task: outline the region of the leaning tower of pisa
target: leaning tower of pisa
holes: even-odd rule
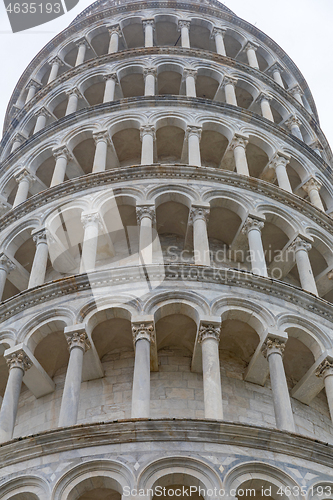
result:
[[[4,500],[157,500],[159,496],[211,500],[254,497],[258,500],[323,500],[333,498],[333,210],[332,153],[321,129],[311,92],[296,65],[274,41],[216,0],[97,0],[34,57],[15,88],[7,110],[0,161],[0,395],[0,498]]]

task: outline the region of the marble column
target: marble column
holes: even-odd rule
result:
[[[142,21],[142,24],[144,29],[145,47],[153,47],[154,45],[153,39],[153,35],[155,27],[154,19],[150,19],[146,19]]]
[[[246,154],[246,147],[248,143],[248,137],[241,134],[236,133],[233,138],[230,144],[229,149],[233,150],[236,168],[237,173],[249,177],[249,171]]]
[[[109,44],[108,51],[109,54],[118,52],[119,48],[119,39],[120,39],[122,35],[121,30],[119,25],[115,25],[108,28],[108,29],[110,36],[110,40]]]
[[[49,62],[50,66],[51,64],[51,69],[49,77],[47,83],[48,84],[55,80],[57,78],[60,67],[64,65],[63,61],[58,56],[54,56]]]
[[[320,196],[319,191],[322,185],[320,181],[314,177],[311,177],[302,187],[307,193],[309,197],[312,204],[321,210],[324,211],[324,207]]]
[[[34,129],[33,134],[35,134],[37,133],[44,128],[46,124],[47,118],[50,118],[51,116],[50,112],[44,107],[41,107],[35,114],[35,115],[37,118],[37,120]]]
[[[12,143],[11,153],[12,153],[21,146],[21,144],[27,140],[22,134],[18,133],[14,136],[13,145]]]
[[[83,97],[79,90],[75,87],[71,89],[67,91],[66,90],[66,95],[69,97],[65,115],[66,116],[73,113],[77,111],[78,103],[79,99]]]
[[[333,422],[333,361],[330,357],[330,359],[325,359],[318,367],[315,373],[317,377],[320,377],[324,379],[325,390],[329,409],[332,422]]]
[[[30,187],[33,181],[33,177],[32,175],[27,169],[23,168],[18,173],[14,175],[15,179],[18,183],[18,187],[13,204],[13,208],[27,200]]]
[[[303,92],[300,86],[298,85],[296,85],[290,89],[289,90],[290,94],[303,106],[303,102],[302,98]]]
[[[62,146],[53,150],[53,156],[56,158],[56,162],[51,182],[50,187],[52,187],[64,182],[66,171],[68,161],[73,158],[71,153],[66,146]]]
[[[279,84],[283,89],[284,87],[284,85],[281,74],[284,70],[282,66],[277,62],[276,62],[269,68],[267,72],[272,75],[273,78],[275,82]]]
[[[272,97],[265,93],[261,93],[257,98],[257,102],[259,102],[261,108],[262,116],[267,119],[273,122],[274,122],[274,119],[270,105],[270,100],[271,102]]]
[[[196,97],[196,83],[195,85],[196,80],[197,70],[190,68],[185,68],[183,74],[185,78],[186,90],[186,96],[189,97]]]
[[[215,39],[216,50],[217,54],[221,55],[226,56],[226,52],[224,42],[224,37],[226,30],[226,28],[224,28],[214,27],[212,31],[211,38]]]
[[[181,46],[184,48],[190,48],[190,40],[189,36],[190,24],[190,20],[179,20],[178,23],[178,28],[181,33]]]
[[[156,68],[150,67],[146,67],[148,68],[144,68],[143,72],[145,83],[144,95],[147,96],[154,96],[155,94],[155,84],[157,72]]]
[[[220,325],[207,323],[201,323],[199,330],[198,342],[202,345],[202,350],[203,384],[204,400],[205,418],[210,419],[219,420],[223,420],[222,392],[219,355]]]
[[[8,355],[4,354],[9,370],[9,374],[0,412],[0,443],[6,442],[12,438],[15,425],[20,393],[24,374],[32,365],[31,361],[21,349],[16,352],[13,352]]]
[[[312,247],[311,244],[300,237],[297,237],[291,245],[290,250],[294,252],[298,272],[301,286],[303,289],[314,294],[318,296],[317,286],[313,274],[312,268],[308,254]]]
[[[225,90],[225,95],[226,103],[229,104],[236,106],[238,105],[235,90],[235,88],[238,80],[234,77],[229,75],[225,75],[222,84]]]
[[[31,79],[28,84],[27,83],[26,89],[28,89],[28,92],[25,103],[26,104],[33,98],[39,88],[40,88],[41,84],[32,79]]]
[[[132,393],[132,401],[131,418],[149,418],[150,412],[150,346],[151,342],[154,342],[154,323],[139,323],[137,324],[132,324],[132,331],[135,350],[135,356]]]
[[[154,206],[149,205],[145,206],[137,206],[136,211],[137,218],[137,222],[139,227],[139,251],[140,257],[139,264],[151,264],[153,260],[153,250],[152,246],[153,242],[153,224],[155,216],[155,210]]]
[[[68,345],[70,354],[66,375],[65,383],[62,398],[60,411],[58,427],[68,427],[76,424],[77,420],[82,376],[83,358],[84,354],[91,346],[90,342],[86,333],[80,326],[77,332],[69,327],[69,332],[64,331]]]
[[[261,235],[261,231],[264,226],[264,222],[261,220],[252,217],[248,217],[246,221],[242,230],[244,234],[247,234],[249,246],[251,263],[251,269],[253,273],[264,277],[268,277],[267,269]]]
[[[76,42],[76,44],[78,48],[77,59],[76,57],[75,67],[79,66],[79,65],[83,64],[84,60],[85,60],[85,56],[87,48],[89,48],[89,45],[86,39],[83,37]]]
[[[117,74],[115,73],[111,73],[107,75],[102,76],[105,81],[105,86],[103,99],[103,103],[114,101],[115,95],[115,89],[116,85],[118,82]]]
[[[3,294],[6,282],[7,277],[10,272],[16,268],[15,264],[3,253],[1,253],[0,256],[0,301],[2,301]]]
[[[192,207],[190,214],[190,221],[193,226],[193,236],[194,258],[195,265],[199,265],[210,266],[210,256],[208,234],[207,229],[209,214],[209,209],[201,207]]]
[[[289,163],[290,157],[289,155],[285,155],[281,153],[276,153],[270,162],[270,166],[272,166],[275,170],[276,175],[278,184],[280,188],[292,193],[292,189],[290,183],[286,167]]]
[[[285,123],[285,124],[291,132],[292,136],[293,135],[302,141],[303,141],[303,137],[300,129],[301,121],[295,116],[291,116]]]
[[[285,342],[277,339],[267,339],[263,345],[262,350],[264,356],[268,359],[270,376],[272,391],[274,408],[276,423],[278,429],[290,432],[295,432],[295,426],[288,388],[282,358],[285,347]]]
[[[140,129],[140,136],[142,144],[141,157],[141,165],[150,165],[154,163],[154,142],[156,138],[155,129],[154,125],[143,125]]]
[[[92,173],[105,171],[106,167],[107,153],[108,144],[110,143],[109,134],[107,130],[104,130],[93,133],[93,138],[96,144]]]
[[[81,221],[84,228],[84,235],[82,247],[82,255],[81,262],[80,273],[85,273],[90,272],[95,270],[96,260],[97,256],[98,242],[98,237],[102,224],[101,218],[99,212],[83,212],[81,216]]]
[[[253,68],[259,69],[259,66],[256,54],[256,51],[258,47],[258,45],[252,42],[247,42],[244,48],[246,52],[248,60],[248,64]]]
[[[42,228],[32,232],[33,240],[36,245],[36,249],[28,285],[28,289],[44,284],[46,272],[48,256],[48,245],[45,228]]]
[[[200,142],[202,130],[200,126],[195,126],[189,125],[186,130],[186,134],[188,142],[188,164],[192,166],[196,166],[200,167],[201,165]]]

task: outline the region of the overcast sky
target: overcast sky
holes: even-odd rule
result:
[[[317,106],[322,130],[333,147],[333,102],[332,93],[333,71],[333,46],[332,42],[333,0],[225,0],[225,5],[235,12],[238,16],[255,25],[278,43],[293,60],[303,74],[308,83]],[[1,130],[7,105],[15,85],[23,71],[31,60],[49,40],[62,30],[84,9],[92,2],[88,0],[80,0],[77,6],[70,12],[55,20],[36,28],[13,34],[11,30],[3,2],[0,0],[0,55],[1,67],[0,88],[1,92],[0,111],[0,126]]]

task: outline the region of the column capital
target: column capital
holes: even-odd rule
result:
[[[321,144],[319,140],[316,140],[314,141],[310,144],[309,145],[310,148],[315,149],[319,149],[317,150],[321,151],[323,150],[323,146]]]
[[[141,323],[132,323],[132,333],[134,345],[138,340],[144,339],[148,341],[153,344],[154,342],[155,344],[155,330],[154,323],[152,322],[145,322]]]
[[[24,372],[31,368],[33,364],[32,362],[23,349],[20,349],[15,352],[12,352],[8,354],[4,354],[4,357],[10,371],[13,368],[19,368],[23,370]]]
[[[225,34],[227,29],[226,28],[218,27],[213,27],[211,34],[211,38],[213,38],[218,35],[221,35],[223,38]]]
[[[268,338],[263,344],[261,348],[261,351],[265,358],[269,359],[268,358],[270,354],[277,353],[281,355],[282,357],[286,344],[283,340],[277,339],[272,339]]]
[[[46,107],[42,107],[35,111],[34,115],[37,117],[42,116],[46,116],[44,117],[48,118],[52,117],[52,115],[48,110]]]
[[[79,39],[75,41],[75,45],[79,47],[79,46],[84,45],[87,47],[85,48],[90,48],[90,44],[89,43],[86,39],[85,37],[83,37],[79,38]]]
[[[108,130],[99,130],[101,131],[97,131],[92,134],[94,140],[96,144],[99,142],[104,141],[102,142],[110,143],[109,133]]]
[[[256,99],[256,102],[260,103],[261,101],[266,100],[268,102],[270,102],[272,100],[272,96],[265,92],[261,92]]]
[[[264,225],[264,221],[258,218],[248,216],[242,229],[242,233],[244,234],[248,234],[248,232],[252,230],[256,230],[260,231],[263,229]]]
[[[65,146],[59,146],[59,147],[52,150],[52,152],[53,156],[57,159],[61,157],[65,158],[68,161],[73,159],[72,153],[70,151],[67,147],[67,146],[63,145]]]
[[[21,144],[27,140],[26,137],[25,137],[20,133],[16,133],[13,139],[13,143],[18,142]]]
[[[26,84],[26,89],[35,88],[35,89],[39,89],[42,85],[41,83],[33,79],[30,79],[27,85]]]
[[[201,139],[202,129],[200,126],[192,125],[188,125],[186,129],[186,135],[187,139],[190,135],[196,135],[199,139],[199,140]]]
[[[210,212],[209,208],[202,207],[198,207],[192,206],[191,210],[190,211],[190,222],[192,223],[196,220],[197,220],[201,219],[205,221],[205,223],[208,223],[209,216]]]
[[[0,252],[0,269],[6,271],[7,274],[13,270],[14,270],[16,266],[6,254],[2,252],[1,254]]]
[[[244,46],[244,50],[249,50],[251,49],[255,51],[259,48],[259,45],[256,43],[252,41],[247,41],[247,42]]]
[[[315,372],[315,375],[320,378],[324,378],[329,375],[333,375],[333,359],[331,358],[325,358],[327,359],[323,360],[317,368]]]
[[[110,36],[112,36],[112,34],[116,34],[120,37],[123,37],[122,32],[119,24],[115,24],[117,25],[108,26],[107,28],[109,32]]]
[[[222,83],[222,87],[227,86],[225,85],[230,85],[235,86],[237,84],[238,80],[237,78],[232,75],[225,74]]]
[[[292,94],[291,95],[295,96],[295,94],[303,95],[304,93],[300,86],[297,84],[292,87],[293,88],[288,89],[288,92]]]
[[[91,348],[91,344],[84,327],[77,325],[78,326],[70,327],[66,328],[64,333],[68,344],[69,351],[75,347],[79,347],[85,352]]]
[[[78,98],[83,98],[83,96],[80,91],[77,87],[73,87],[65,92],[67,96],[71,96],[74,95]]]
[[[118,83],[118,79],[117,74],[116,72],[114,72],[107,74],[103,75],[103,80],[109,80],[111,79],[115,81],[115,83]]]
[[[85,228],[90,225],[96,225],[96,223],[100,229],[102,226],[102,220],[100,215],[99,212],[82,212],[81,217],[81,222],[84,228]]]
[[[47,237],[46,228],[38,228],[40,229],[33,230],[31,234],[32,234],[33,240],[35,242],[36,246],[41,243],[47,243]]]
[[[303,189],[309,194],[310,191],[314,189],[318,191],[319,191],[322,186],[322,184],[319,180],[314,177],[311,177],[310,179],[305,182],[302,186]]]
[[[143,27],[147,26],[151,26],[154,30],[155,28],[155,22],[154,18],[150,18],[146,19],[143,19],[142,22]]]
[[[154,221],[155,217],[155,207],[152,205],[144,205],[142,206],[137,206],[136,209],[136,215],[138,224],[140,224],[143,218],[148,218],[152,221]]]
[[[56,56],[52,57],[48,62],[50,65],[57,64],[60,66],[63,66],[65,64],[62,60],[57,54]]]
[[[287,120],[285,121],[285,125],[291,130],[293,126],[298,126],[298,128],[301,124],[301,123],[300,119],[296,116],[294,116],[296,115],[292,116]]]
[[[149,75],[153,75],[156,79],[157,74],[157,70],[156,67],[147,67],[143,69],[143,74],[145,77]]]
[[[290,155],[287,154],[283,152],[277,151],[270,160],[269,165],[271,168],[275,168],[281,165],[283,166],[287,166],[290,160]]]
[[[156,134],[155,126],[150,124],[146,124],[148,125],[142,125],[140,128],[140,138],[142,142],[143,136],[147,135],[151,135],[155,140]]]
[[[273,73],[276,71],[280,72],[280,73],[284,71],[284,69],[282,65],[277,61],[276,60],[267,70],[267,72],[268,74]]]
[[[192,76],[195,80],[197,76],[197,70],[193,68],[184,68],[183,72],[183,76],[186,78],[188,76]]]
[[[235,133],[228,147],[232,150],[239,146],[245,149],[249,141],[249,139],[247,136],[240,134]]]
[[[26,168],[22,168],[16,173],[14,175],[15,180],[19,183],[23,180],[26,179],[29,183],[33,182],[34,178],[30,171],[29,172]]]
[[[289,249],[294,252],[296,252],[300,250],[310,251],[312,247],[311,243],[310,243],[301,237],[299,236],[297,236],[294,241],[290,244]]]
[[[180,30],[185,27],[189,29],[190,29],[190,26],[191,22],[192,21],[183,19],[178,21],[178,30]]]
[[[201,343],[208,338],[215,339],[218,343],[220,340],[220,338],[221,324],[205,322],[201,322],[200,327],[199,325],[198,339],[198,343]]]

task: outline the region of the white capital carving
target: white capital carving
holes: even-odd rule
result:
[[[213,324],[209,323],[202,323],[200,326],[198,336],[198,343],[202,343],[205,339],[211,338],[219,342],[220,338],[220,325]]]
[[[91,344],[87,335],[86,332],[78,331],[79,332],[75,332],[65,333],[65,334],[69,349],[70,350],[75,347],[80,347],[85,352],[91,348]]]
[[[151,323],[132,324],[132,330],[133,340],[135,344],[138,340],[144,339],[147,340],[152,343],[154,343],[155,342],[154,337],[154,325],[151,321]]]
[[[286,343],[282,341],[277,339],[267,339],[263,344],[261,350],[265,358],[268,358],[270,354],[277,353],[281,355],[282,357],[285,347]]]
[[[32,365],[33,364],[30,359],[22,349],[18,351],[5,356],[6,362],[10,370],[13,368],[21,368],[24,372],[28,370]]]

